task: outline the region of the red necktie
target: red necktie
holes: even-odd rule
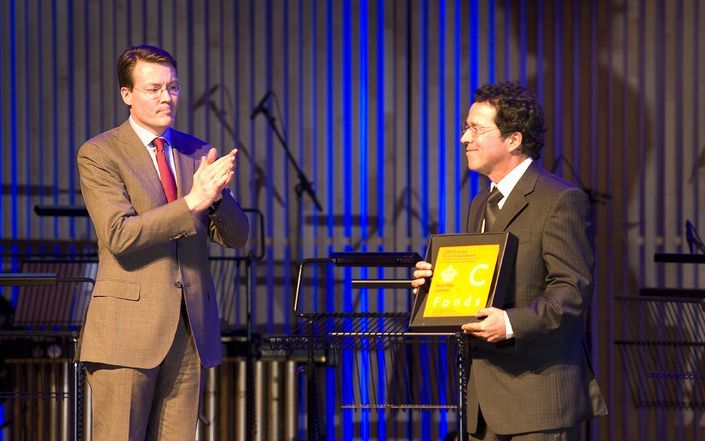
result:
[[[168,202],[174,201],[177,197],[177,189],[174,176],[167,160],[165,152],[165,142],[164,138],[158,137],[153,140],[152,144],[156,147],[157,164],[163,189]]]

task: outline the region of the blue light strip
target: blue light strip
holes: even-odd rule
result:
[[[17,91],[17,34],[16,21],[15,0],[10,1],[10,67],[10,90],[13,91],[10,95],[10,162],[10,191],[12,195],[10,202],[12,212],[11,217],[11,233],[13,239],[17,239],[17,224],[18,220],[17,211],[17,163],[19,165],[17,149],[17,94],[14,92]],[[3,175],[3,183],[5,179]]]
[[[428,23],[428,17],[429,9],[428,0],[422,0],[419,21],[420,69],[420,98],[418,118],[419,130],[419,161],[421,176],[420,182],[425,183],[429,183],[428,134],[428,52],[428,42],[429,38]],[[418,188],[420,200],[420,208],[419,219],[421,231],[421,237],[426,238],[429,234],[429,185],[424,185]],[[411,161],[411,157],[407,160]]]
[[[289,2],[283,2],[282,21],[281,25],[283,30],[281,43],[283,64],[283,72],[290,72],[290,58],[288,41],[290,37],[289,20]],[[288,123],[291,119],[290,110],[290,90],[288,78],[284,77],[282,86],[282,102],[283,121],[280,121],[280,128],[292,151],[293,150],[289,138]],[[283,223],[284,235],[286,239],[284,246],[284,263],[283,274],[284,280],[293,280],[292,269],[292,242],[288,238],[292,237],[289,221]],[[282,155],[281,167],[283,168],[283,188],[291,188],[290,181],[290,165],[286,155]],[[291,283],[285,283],[282,290],[282,301],[284,305],[293,305],[291,292],[292,288]],[[291,192],[287,191],[284,201],[283,211],[288,219],[291,212]],[[284,314],[284,331],[289,334],[291,327],[291,314]],[[270,329],[274,329],[274,302],[272,302],[269,309],[272,320],[269,325]],[[303,167],[301,160],[303,156],[299,152],[298,164]],[[268,72],[273,69],[273,63],[268,65]],[[299,74],[299,85],[300,87],[303,76]],[[293,216],[298,216],[298,203],[296,209]],[[304,239],[299,236],[298,244]],[[295,235],[299,235],[299,231],[295,231]],[[303,143],[299,143],[300,148]],[[301,203],[305,203],[302,198]],[[301,221],[303,226],[303,218]]]
[[[83,38],[83,49],[84,53],[83,58],[85,80],[83,86],[84,90],[83,93],[84,95],[83,110],[85,114],[85,128],[80,140],[74,145],[79,148],[83,141],[89,139],[92,134],[93,121],[90,103],[94,99],[90,94],[91,86],[89,79],[91,74],[90,48],[93,41],[92,38]],[[80,221],[82,225],[82,230],[81,235],[84,237],[92,237],[92,223],[87,217]],[[90,23],[90,9],[87,5],[84,9],[84,15],[83,17],[84,23]],[[102,3],[97,7],[102,9]],[[102,32],[99,38],[104,37]],[[78,189],[80,191],[80,184]]]
[[[333,4],[332,0],[328,0],[326,14],[326,93],[327,100],[326,117],[326,136],[327,180],[328,202],[326,208],[328,213],[327,220],[327,224],[329,243],[335,235],[334,215],[335,211],[335,164],[334,160],[335,148],[335,132],[334,118],[335,114],[334,87],[333,73],[335,62],[333,56],[333,41],[334,35],[332,26],[333,16]]]
[[[240,61],[241,45],[235,44],[233,48],[232,70],[234,75],[233,84],[244,84],[248,73],[247,69],[240,69],[238,59]],[[240,106],[234,106],[231,123],[235,134],[240,133]],[[232,91],[233,102],[237,103],[246,100],[245,93],[242,93],[240,88],[235,87]],[[232,22],[239,24],[241,15],[240,10],[240,2],[236,2],[233,6],[233,17]],[[257,191],[254,185],[249,186],[249,194],[250,200],[256,200]],[[238,26],[231,26],[233,41],[238,41]],[[253,302],[252,307],[252,319],[253,323],[257,323],[255,311],[255,306],[257,302]],[[255,260],[252,264],[251,271],[257,272],[259,263]],[[243,323],[238,313],[236,324],[241,326]],[[249,169],[254,169],[252,161],[246,165]],[[257,286],[250,287],[256,295]],[[236,137],[234,142],[240,143],[242,140]],[[250,140],[255,136],[251,131]],[[250,73],[253,68],[252,63],[250,63]],[[240,164],[244,163],[244,159],[240,159]],[[254,146],[250,141],[249,145]],[[239,306],[240,311],[243,308]]]
[[[377,1],[377,25],[376,29],[377,47],[377,55],[376,59],[377,69],[377,157],[378,188],[385,189],[385,89],[385,71],[384,56],[385,52],[384,27],[385,18],[384,1]],[[377,252],[384,252],[385,214],[385,205],[386,199],[381,193],[377,195],[378,235],[380,242]],[[386,432],[387,428],[386,421],[387,414],[385,410],[378,410],[377,415],[377,438],[381,441],[386,440]],[[378,363],[377,372],[370,373],[380,379],[386,378],[386,362],[384,348],[379,348],[376,353]],[[377,402],[386,404],[386,385],[384,381],[378,381],[377,394]],[[384,289],[378,289],[377,294],[377,302],[381,310],[385,304]],[[382,280],[385,276],[384,267],[379,267],[376,276]],[[380,320],[380,328],[383,325]]]
[[[344,0],[343,5],[343,10],[342,25],[343,29],[342,36],[342,57],[341,61],[342,77],[342,130],[343,138],[342,147],[343,153],[342,158],[343,162],[344,214],[344,235],[348,242],[352,236],[352,150],[352,75],[351,30],[351,4],[350,0]]]
[[[274,169],[274,151],[272,130],[266,129],[265,145],[267,156],[265,167],[268,176],[272,177],[276,176]],[[267,255],[267,269],[266,280],[268,293],[273,293],[276,289],[275,275],[276,271],[274,256],[274,245],[270,245],[270,251]],[[266,38],[265,63],[265,70],[266,74],[265,83],[265,90],[272,90],[272,68],[273,40],[270,38]],[[266,207],[267,231],[265,236],[273,240],[275,235],[274,218],[274,198],[267,198]],[[272,0],[267,0],[266,4],[265,33],[268,36],[273,35]],[[267,319],[266,328],[269,333],[273,332],[274,314],[273,301],[267,307],[266,315]],[[268,179],[268,190],[272,195],[275,190],[273,179]],[[254,9],[256,4],[262,4],[259,2],[252,2],[250,7]]]
[[[11,234],[13,239],[17,239],[18,235],[18,176],[17,165],[19,162],[18,158],[17,121],[17,93],[10,93],[10,137],[11,162],[10,166],[11,174]],[[11,0],[9,5],[10,49],[10,91],[17,91],[17,56],[16,49],[17,45],[16,32],[16,17],[15,0]]]
[[[445,35],[446,15],[446,2],[439,2],[438,22],[438,34],[439,38],[438,47],[438,79],[439,96],[438,101],[438,169],[438,233],[442,234],[446,232],[447,226],[446,214],[447,206],[446,158],[446,126],[447,122],[446,105],[446,84],[445,80],[446,72],[446,39]]]
[[[54,158],[59,158],[59,131],[58,127],[59,123],[58,119],[59,111],[58,105],[59,101],[58,90],[58,61],[57,57],[58,53],[57,42],[57,23],[56,19],[52,19],[52,75],[52,88],[53,100],[52,98],[53,121],[52,146]],[[56,205],[60,204],[59,195],[59,183],[58,179],[59,173],[59,161],[53,161],[53,198],[52,202]],[[59,226],[59,220],[57,216],[54,219],[54,232],[53,237],[60,237]],[[52,1],[52,17],[57,17],[57,9],[56,1]]]
[[[385,124],[385,42],[384,37],[385,31],[384,22],[385,16],[384,1],[377,1],[377,28],[376,32],[377,50],[376,64],[377,72],[377,125],[376,129],[377,133],[377,160],[378,188],[385,189]],[[379,194],[377,200],[377,208],[378,220],[377,218],[378,236],[382,239],[385,235],[385,205],[386,199],[383,194]]]
[[[343,140],[342,144],[343,156],[343,208],[345,247],[346,252],[352,251],[350,244],[352,236],[352,147],[352,91],[353,87],[352,80],[352,9],[351,0],[343,0],[342,27],[342,57],[341,61],[342,77],[342,128]],[[352,312],[353,308],[351,284],[352,276],[350,268],[345,268],[344,273],[343,312]],[[354,440],[354,414],[351,408],[342,411],[342,420],[343,440]],[[354,353],[350,350],[342,350],[343,360],[343,378],[349,378],[354,372]],[[342,382],[342,398],[344,403],[353,403],[354,394],[352,382]]]
[[[319,131],[318,124],[318,73],[317,49],[316,45],[311,45],[311,80],[310,84],[311,88],[311,110],[312,132],[311,142],[312,158],[312,170],[313,174],[312,179],[314,187],[318,181],[318,135]],[[309,27],[311,31],[311,41],[318,42],[317,9],[318,2],[311,2],[311,12],[312,22]],[[318,217],[314,215],[312,224],[313,234],[313,242],[311,245],[313,257],[318,257],[318,252],[319,234]],[[313,303],[312,310],[319,311],[319,297],[320,293],[318,284],[314,284],[312,300]],[[318,274],[317,269],[313,276],[317,279]],[[303,17],[304,8],[300,8],[300,12]]]
[[[470,51],[469,58],[470,62],[469,75],[470,78],[471,104],[474,97],[474,92],[479,85],[479,63],[480,59],[479,36],[479,25],[480,21],[479,6],[478,0],[471,0],[470,4],[469,29],[470,39],[469,43]],[[475,172],[469,171],[470,190],[468,203],[478,191],[479,187],[479,174]]]
[[[455,0],[454,9],[454,86],[455,93],[454,112],[454,122],[456,126],[460,126],[464,120],[464,112],[463,95],[461,85],[461,74],[462,56],[461,49],[462,45],[461,40],[461,5],[460,0]],[[464,231],[463,210],[465,203],[462,198],[462,179],[466,172],[467,168],[464,164],[464,149],[462,144],[459,139],[462,134],[455,134],[459,138],[452,143],[456,148],[454,149],[455,171],[455,195],[454,199],[455,205],[455,232],[459,232]]]
[[[245,97],[246,91],[241,98],[249,100],[250,108],[254,107],[255,102],[255,82],[256,74],[255,63],[249,63],[248,82],[249,80],[249,96]],[[271,256],[274,250],[271,239],[271,232],[272,228],[271,217],[267,215],[269,207],[267,200],[264,216],[265,220],[264,229],[265,238],[271,240],[266,240],[266,251],[267,256]],[[250,131],[249,144],[254,152],[258,148],[254,120],[250,120]],[[254,29],[255,22],[254,17],[254,1],[251,0],[247,6],[249,13],[247,19],[249,28]],[[257,302],[253,302],[252,307],[252,313],[253,321],[257,323]],[[250,200],[256,200],[257,192],[255,186],[250,186]],[[248,50],[253,53],[255,49],[255,38],[249,39],[249,46]],[[269,273],[270,267],[270,257],[266,258],[264,265]],[[234,70],[236,74],[236,81],[240,76],[240,70],[236,64]],[[235,3],[236,14],[236,18],[239,17],[239,3]],[[235,87],[235,99],[239,99],[239,90]],[[267,187],[268,191],[272,191],[268,179],[265,183]],[[266,283],[268,293],[271,285],[268,279]],[[239,50],[235,44],[236,55],[239,56]],[[235,41],[237,41],[237,33],[235,30],[234,35]],[[236,117],[235,126],[237,131],[238,120]],[[253,162],[252,167],[258,165]],[[234,61],[240,58],[235,56]]]
[[[45,141],[45,112],[37,112],[38,124],[38,143],[37,147],[39,152],[44,153]],[[42,205],[44,201],[45,171],[45,160],[37,161],[39,169],[38,203]],[[43,31],[44,25],[40,22],[43,15],[42,6],[44,2],[41,0],[37,0],[36,9],[40,24],[36,28],[37,36],[37,41],[43,41]],[[44,44],[38,44],[36,50],[36,59],[38,72],[44,72],[43,59],[43,51]],[[36,86],[39,98],[44,96],[44,89],[41,75],[38,75]],[[39,222],[39,229],[38,234],[40,239],[45,238],[45,231],[44,227],[47,222]],[[0,138],[2,137],[0,128]],[[92,223],[88,222],[89,226]]]
[[[360,11],[359,16],[359,89],[358,93],[359,99],[359,171],[360,193],[359,197],[360,211],[360,232],[362,243],[365,244],[368,234],[368,181],[369,177],[368,172],[368,145],[369,141],[368,120],[368,108],[369,104],[368,99],[369,90],[368,69],[368,60],[369,56],[368,51],[368,20],[369,16],[367,0],[359,0]]]
[[[487,18],[486,22],[488,26],[487,39],[487,65],[488,73],[487,82],[493,83],[497,80],[495,78],[496,74],[496,50],[495,27],[496,24],[495,19],[495,2],[488,2],[487,7]]]
[[[428,99],[428,68],[429,60],[428,56],[429,42],[429,0],[423,0],[421,4],[420,31],[421,57],[420,61],[421,67],[421,79],[420,109],[421,121],[419,121],[420,129],[420,160],[422,175],[421,182],[429,182],[429,158],[428,151],[429,147],[428,130],[428,116],[429,112]],[[421,198],[421,208],[420,219],[421,223],[422,237],[426,238],[429,234],[429,195],[428,186],[424,185],[419,191]],[[429,430],[431,421],[429,412],[420,412],[421,426],[421,439],[431,439]],[[422,357],[421,362],[421,372],[429,372],[429,367],[426,359]],[[439,180],[444,178],[439,176]]]
[[[31,188],[33,176],[31,172],[31,166],[43,162],[32,157],[32,151],[35,144],[36,138],[33,134],[33,128],[31,124],[25,124],[25,143],[26,143],[24,159],[25,181],[25,187],[27,190],[27,197],[24,209],[25,227],[24,237],[33,237],[32,224],[32,206],[33,194],[28,190]],[[31,75],[29,74],[32,70],[31,65],[31,61],[30,45],[25,45],[23,57],[24,61],[24,68],[26,73],[25,86],[26,102],[24,116],[26,121],[33,121],[33,112],[34,105],[31,101],[32,92]],[[31,33],[29,19],[29,2],[24,2],[24,33],[23,38],[29,42]],[[37,156],[41,159],[41,153]],[[36,112],[37,115],[43,112]]]
[[[4,102],[4,98],[3,94],[4,88],[0,87],[0,121],[5,121],[5,116],[3,111],[5,107],[1,104]],[[4,173],[4,155],[0,155],[0,182],[5,182]],[[4,45],[0,44],[0,63],[4,62],[4,53],[3,51]],[[4,198],[0,197],[0,213],[4,213]],[[0,140],[4,139],[4,131],[3,133],[4,124],[0,124]],[[4,84],[3,79],[3,75],[4,69],[0,69],[0,84]],[[3,18],[4,17],[0,16],[0,24],[4,25]],[[0,251],[6,254],[6,250],[0,247]],[[4,235],[4,229],[0,226],[0,230]],[[13,307],[15,304],[15,299],[13,299]],[[1,267],[0,271],[2,271]]]
[[[326,158],[328,202],[326,207],[327,213],[327,235],[329,239],[328,254],[334,252],[332,244],[335,233],[334,214],[336,209],[334,196],[336,192],[335,181],[335,164],[334,160],[335,148],[335,127],[334,122],[335,110],[333,73],[336,62],[333,56],[334,33],[333,28],[333,0],[327,0],[326,9],[325,31],[326,51],[326,96],[327,100],[326,113]],[[326,372],[326,383],[325,394],[327,403],[336,403],[325,407],[326,421],[325,433],[328,441],[336,441],[335,422],[337,418],[337,408],[335,380],[336,376],[336,367],[327,367]],[[334,296],[325,296],[325,311],[331,312],[336,310]],[[326,292],[335,292],[334,288],[332,270],[328,268]]]
[[[73,120],[73,116],[76,112],[76,108],[74,94],[70,92],[74,90],[74,79],[75,75],[72,73],[67,75],[68,99],[68,107],[67,112],[69,116],[67,119],[68,132],[67,149],[68,154],[72,161],[73,166],[73,160],[76,156],[76,148],[75,125]],[[68,66],[76,66],[75,60],[74,25],[73,10],[74,12],[73,0],[68,0],[67,8],[67,21],[66,26],[67,30]],[[76,167],[68,166],[69,177],[68,181],[69,199],[69,205],[75,205],[75,197]],[[69,235],[72,239],[76,237],[75,227],[76,221],[76,217],[69,217]]]
[[[538,0],[536,7],[537,8],[536,39],[537,52],[536,59],[536,90],[537,98],[541,104],[545,104],[544,100],[545,92],[543,69],[544,55],[544,14],[543,10],[544,6],[543,0]]]
[[[360,209],[360,224],[361,252],[367,252],[368,226],[368,187],[369,183],[368,164],[368,149],[369,139],[368,122],[369,116],[368,112],[369,80],[368,70],[369,56],[369,17],[368,0],[359,0],[359,7],[359,91],[359,125],[360,129],[359,138],[359,166],[360,173],[359,177],[360,187],[359,201]],[[359,367],[360,374],[359,383],[361,405],[369,404],[369,378],[370,356],[369,351],[359,351],[360,362]],[[363,410],[360,415],[360,439],[370,439],[370,410]],[[361,289],[359,293],[359,311],[364,313],[369,311],[369,297],[367,289]],[[360,274],[361,279],[367,279],[367,268],[362,267]],[[361,329],[365,332],[368,328],[368,323],[363,322]]]

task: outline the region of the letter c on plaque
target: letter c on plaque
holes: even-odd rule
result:
[[[470,273],[470,277],[469,277],[471,285],[476,286],[482,286],[486,284],[486,280],[482,280],[478,281],[476,278],[476,272],[481,269],[488,270],[489,266],[486,264],[479,264],[474,267]]]

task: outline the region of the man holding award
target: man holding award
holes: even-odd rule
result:
[[[590,206],[587,195],[580,189],[541,168],[535,160],[539,158],[544,142],[543,110],[533,94],[516,83],[486,84],[478,89],[466,119],[461,140],[465,146],[468,168],[487,176],[492,186],[478,193],[471,203],[466,226],[468,233],[509,232],[518,239],[514,269],[503,304],[485,307],[463,325],[461,330],[471,336],[472,356],[467,395],[468,430],[474,440],[505,440],[520,441],[579,440],[581,422],[595,416],[607,414],[607,409],[591,368],[584,340],[584,314],[589,308],[593,286],[593,256],[588,231]],[[425,284],[433,273],[429,262],[418,262],[412,285],[417,288]]]

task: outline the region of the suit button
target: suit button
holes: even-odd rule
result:
[[[175,287],[181,289],[182,287],[182,283],[179,281],[178,280],[175,284]]]

